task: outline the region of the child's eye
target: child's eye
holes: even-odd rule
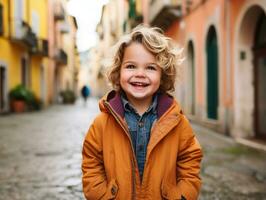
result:
[[[150,70],[155,70],[156,71],[157,70],[155,66],[149,65],[151,66],[147,66],[147,69]]]
[[[129,64],[130,65],[126,65],[125,68],[130,69],[134,69],[135,67],[135,65]]]

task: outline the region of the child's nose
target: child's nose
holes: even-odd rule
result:
[[[136,76],[145,76],[145,70],[140,68],[140,70],[139,68],[136,72]]]

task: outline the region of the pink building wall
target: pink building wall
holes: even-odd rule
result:
[[[255,136],[254,123],[254,88],[252,71],[253,65],[252,56],[253,39],[255,36],[255,28],[258,18],[258,13],[265,12],[266,8],[266,2],[261,0],[244,0],[240,1],[218,0],[208,0],[204,1],[196,0],[192,2],[188,11],[186,1],[182,1],[182,17],[174,22],[166,31],[166,35],[172,38],[180,44],[184,49],[184,55],[186,56],[189,41],[192,41],[194,46],[195,72],[195,94],[197,111],[195,115],[190,117],[210,127],[212,127],[224,133],[228,132],[235,137],[251,137]],[[214,26],[217,35],[218,57],[218,94],[219,98],[218,111],[218,119],[214,121],[208,119],[206,112],[207,84],[206,69],[207,71],[206,50],[206,44],[208,31],[211,26]],[[186,78],[184,73],[184,78],[182,87],[186,87],[190,80]],[[240,59],[240,52],[244,52],[247,58],[243,60]],[[184,66],[185,74],[188,66],[185,61]],[[186,105],[184,105],[184,110],[186,110]]]

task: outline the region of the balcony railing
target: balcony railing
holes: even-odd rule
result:
[[[37,46],[31,49],[31,53],[35,55],[46,56],[48,56],[48,41],[43,39],[38,39],[37,42]]]
[[[55,20],[65,20],[65,12],[63,6],[59,4],[56,4],[54,10],[54,16]]]
[[[59,64],[66,65],[67,63],[67,55],[63,49],[57,49],[55,55],[54,60],[55,58],[55,61]]]
[[[180,18],[181,18],[182,14],[181,9],[181,0],[172,1],[170,0],[154,0],[151,2],[150,9],[149,21],[152,26],[156,26],[162,28],[163,30],[167,30],[172,23],[176,20]]]
[[[37,44],[37,38],[35,34],[32,30],[28,23],[25,22],[21,20],[14,20],[12,21],[11,22],[11,40],[14,42],[20,43],[27,46],[28,48],[33,49],[31,48],[36,48]]]
[[[2,29],[4,29],[3,20],[3,6],[0,2],[0,35],[2,35],[4,30]]]
[[[59,24],[59,28],[60,32],[64,34],[65,33],[69,33],[70,31],[70,25],[66,22],[62,22]]]

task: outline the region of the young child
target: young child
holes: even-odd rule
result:
[[[125,36],[119,41],[108,77],[114,89],[99,101],[101,113],[96,117],[87,134],[83,146],[83,157],[82,164],[83,178],[83,189],[86,199],[118,199],[122,200],[135,199],[149,199],[153,200],[166,199],[181,199],[194,200],[198,198],[201,182],[199,175],[202,156],[201,148],[186,117],[182,113],[180,107],[175,99],[166,92],[174,90],[176,72],[181,60],[180,52],[171,45],[171,40],[163,35],[159,29],[142,26],[138,26],[129,34]]]

